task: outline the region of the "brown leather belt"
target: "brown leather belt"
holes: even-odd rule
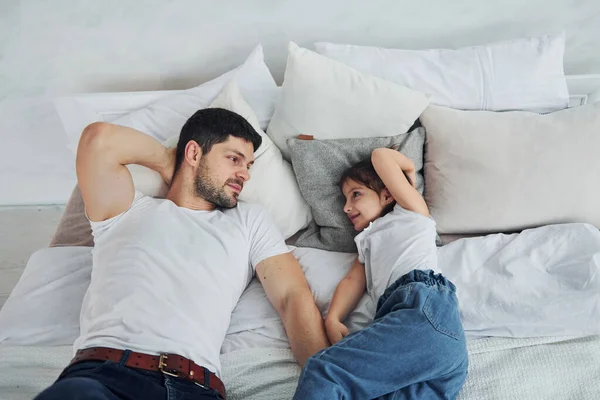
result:
[[[161,372],[166,375],[189,380],[202,387],[214,390],[220,394],[223,399],[227,398],[224,384],[216,375],[205,368],[184,357],[174,354],[151,355],[131,351],[124,365],[128,367],[150,371]],[[112,361],[118,363],[122,360],[125,351],[101,347],[78,350],[70,365],[84,361]]]

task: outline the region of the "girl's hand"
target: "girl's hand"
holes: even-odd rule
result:
[[[349,334],[349,330],[343,323],[338,320],[334,319],[326,319],[325,324],[326,332],[329,340],[332,345],[338,342],[342,339]]]

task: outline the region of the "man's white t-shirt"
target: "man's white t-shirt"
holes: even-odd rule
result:
[[[403,209],[400,205],[396,204],[391,212],[373,222],[354,238],[357,246],[359,262],[364,263],[367,286],[367,291],[376,302],[389,286],[402,276],[414,269],[437,271],[436,225],[434,220],[415,212]]]
[[[156,199],[136,193],[132,206],[124,213],[105,221],[91,223],[95,242],[91,282],[83,303],[80,321],[80,337],[74,342],[74,350],[100,346],[152,354],[173,353],[186,357],[220,375],[219,353],[230,321],[231,314],[239,298],[253,276],[255,266],[267,258],[289,252],[282,236],[262,206],[239,202],[237,207],[225,210],[199,211],[180,207],[169,200]]]

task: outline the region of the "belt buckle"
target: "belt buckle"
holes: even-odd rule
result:
[[[168,355],[166,354],[161,354],[159,357],[158,367],[159,371],[166,375],[178,378],[179,377],[179,373],[166,370],[165,369],[167,366],[166,360],[168,360]]]

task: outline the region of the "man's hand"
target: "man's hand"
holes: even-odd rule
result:
[[[132,164],[138,164],[151,169],[160,173],[167,183],[171,181],[174,168],[174,152],[168,150],[157,141],[149,136],[134,129],[103,122],[96,122],[85,128],[79,141],[76,164],[78,180],[87,214],[92,221],[102,221],[115,216],[125,211],[131,206],[135,192],[131,174],[125,165]]]
[[[325,323],[326,332],[329,340],[332,345],[338,342],[342,339],[349,334],[349,330],[343,323],[336,319],[332,318],[326,318]]]

